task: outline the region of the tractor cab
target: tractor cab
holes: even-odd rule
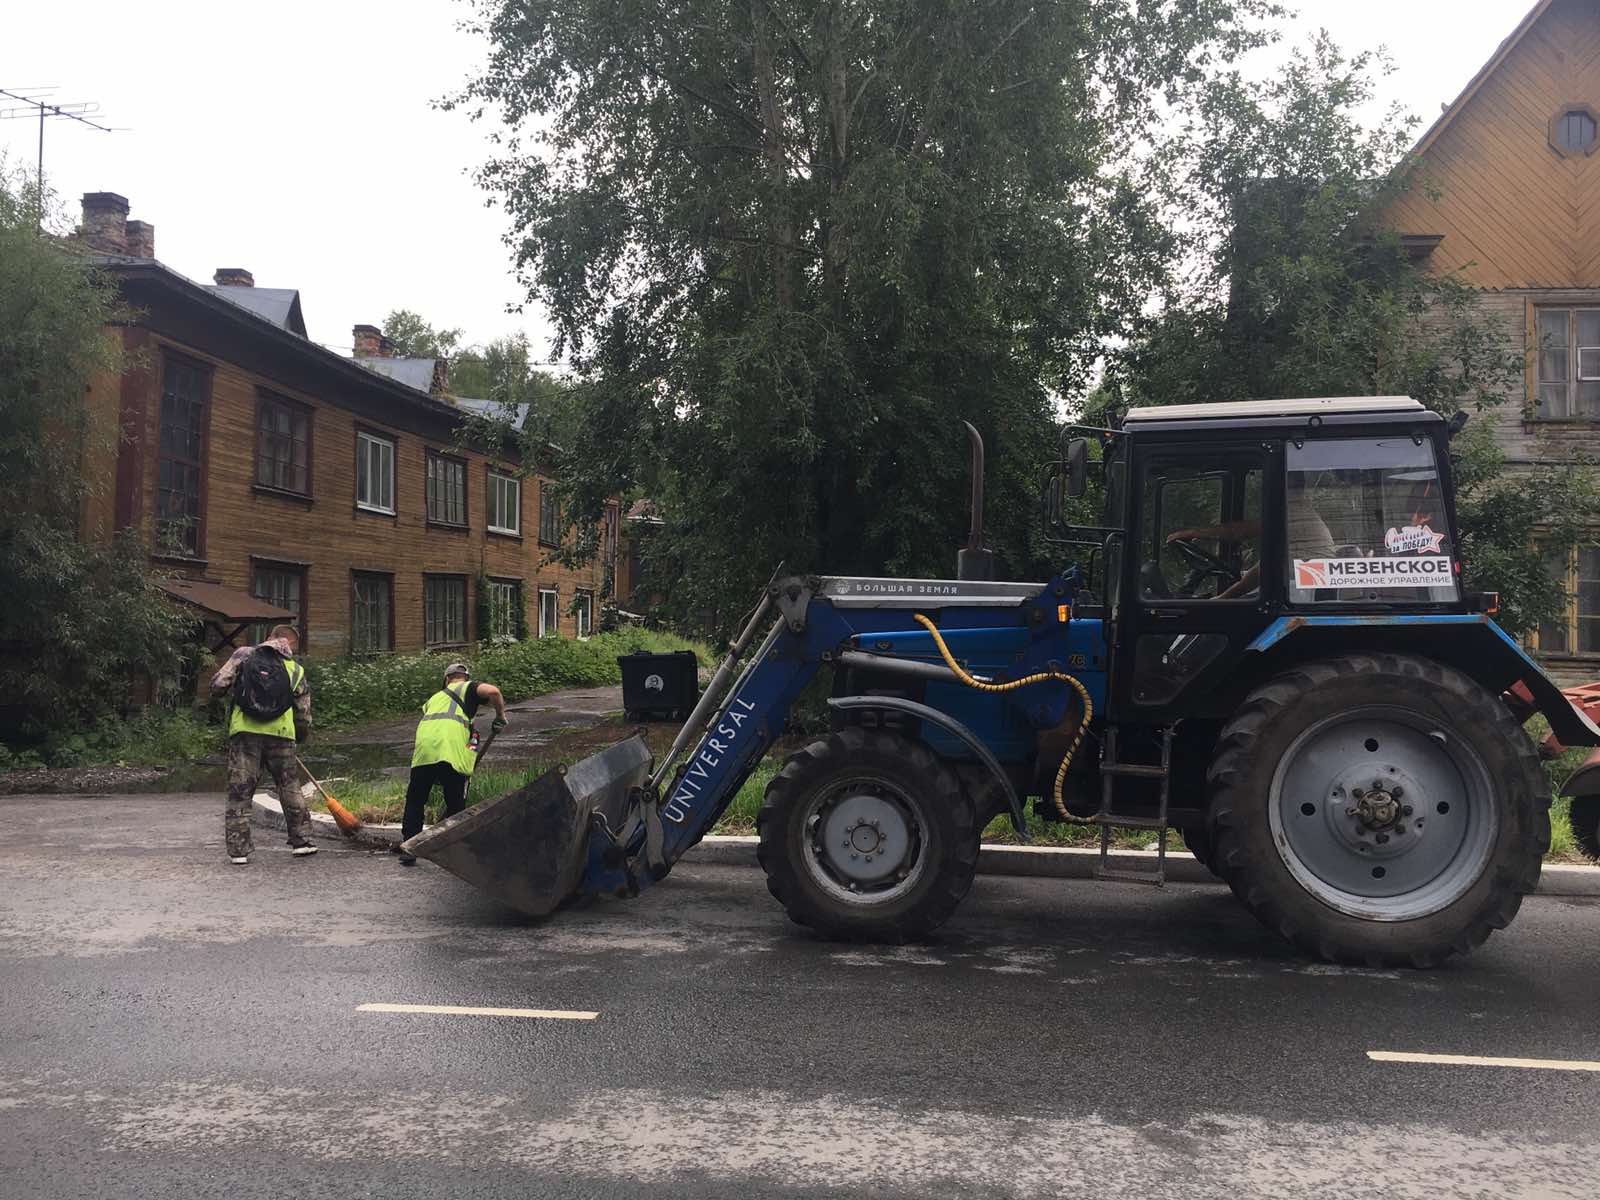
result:
[[[1066,541],[1091,543],[1099,552],[1098,584],[1112,627],[1110,714],[1118,720],[1164,724],[1178,717],[1224,717],[1236,700],[1240,662],[1276,622],[1298,616],[1450,615],[1469,611],[1460,586],[1446,421],[1408,397],[1241,402],[1133,409],[1119,431],[1081,431],[1101,444],[1105,484],[1105,518],[1099,527],[1068,527]],[[1074,480],[1070,464],[1088,457],[1069,442],[1068,492],[1083,492],[1083,468]]]

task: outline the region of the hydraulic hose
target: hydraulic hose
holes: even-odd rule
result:
[[[1071,822],[1085,822],[1069,812],[1063,798],[1064,783],[1068,770],[1088,728],[1093,714],[1092,700],[1083,684],[1070,674],[1048,670],[1003,683],[988,683],[976,679],[963,669],[952,655],[934,622],[918,612],[913,618],[930,633],[947,666],[968,686],[981,691],[997,693],[1009,691],[1038,682],[1055,680],[1068,683],[1076,690],[1083,703],[1083,715],[1074,739],[1062,761],[1054,780],[1052,799],[1055,808],[1062,819]]]

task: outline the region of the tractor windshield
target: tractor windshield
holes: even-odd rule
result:
[[[1321,440],[1288,445],[1286,490],[1287,580],[1290,602],[1299,604],[1445,602],[1458,598],[1453,547],[1432,441],[1403,437]]]

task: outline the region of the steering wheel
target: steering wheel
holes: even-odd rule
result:
[[[1177,552],[1190,568],[1190,573],[1180,588],[1181,593],[1192,596],[1196,587],[1208,577],[1215,576],[1222,581],[1224,587],[1238,581],[1241,574],[1223,559],[1198,545],[1196,539],[1178,538],[1165,543],[1168,547]]]

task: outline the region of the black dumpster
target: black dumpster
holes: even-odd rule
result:
[[[648,653],[642,651],[618,657],[617,661],[621,669],[624,707],[627,720],[640,720],[650,717],[682,720],[687,718],[699,697],[698,662],[693,652]]]

